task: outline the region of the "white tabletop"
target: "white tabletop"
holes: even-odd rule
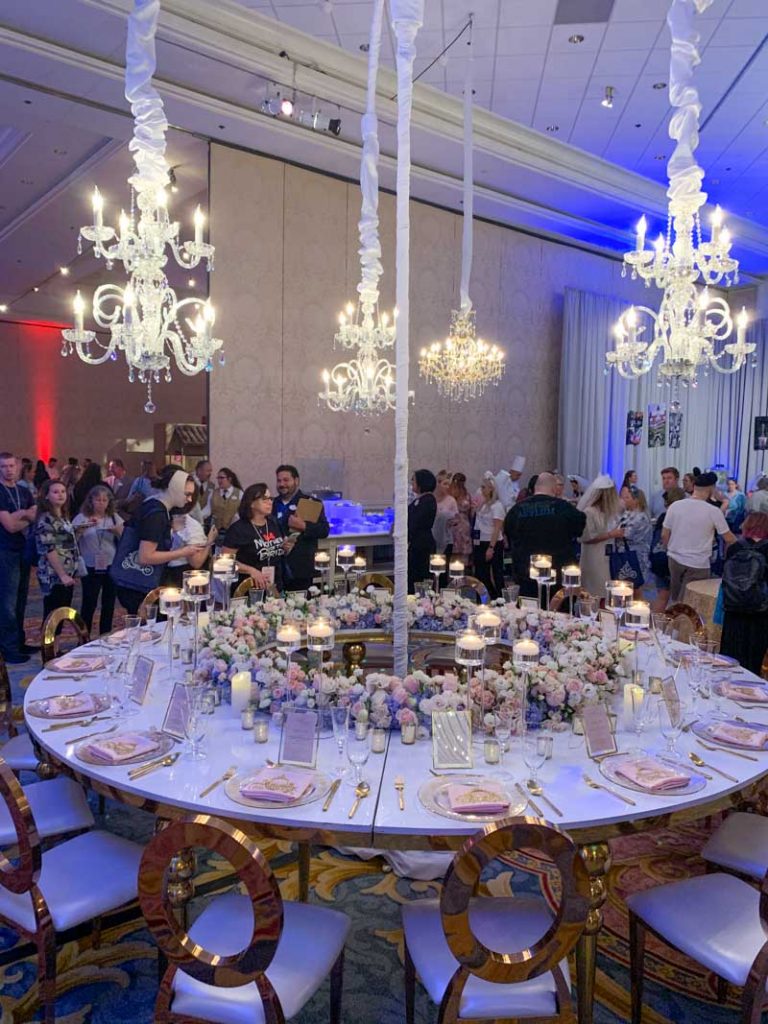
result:
[[[230,706],[222,706],[210,717],[205,761],[192,761],[182,755],[172,768],[163,768],[133,782],[128,779],[129,768],[83,764],[74,754],[76,737],[111,723],[46,732],[47,720],[26,715],[28,728],[43,747],[84,777],[113,788],[129,803],[154,802],[182,810],[206,810],[227,818],[251,820],[257,825],[306,833],[321,831],[349,833],[350,843],[406,847],[411,836],[415,849],[428,845],[428,836],[457,837],[477,831],[477,823],[449,819],[425,808],[418,799],[419,786],[431,778],[432,743],[424,739],[411,746],[402,744],[398,732],[391,733],[386,754],[371,754],[363,772],[372,789],[351,822],[347,816],[355,795],[351,786],[343,782],[328,812],[322,812],[322,800],[287,809],[250,809],[228,798],[222,784],[202,800],[198,793],[233,764],[244,772],[264,764],[266,758],[277,759],[279,734],[272,726],[268,744],[256,744]],[[712,765],[733,775],[738,781],[732,782],[714,773],[703,789],[684,798],[618,789],[636,803],[632,807],[606,792],[589,789],[581,776],[586,771],[595,781],[605,782],[596,763],[588,758],[582,738],[568,731],[554,734],[554,752],[539,774],[545,793],[564,812],[561,819],[538,799],[548,819],[570,830],[588,830],[700,807],[704,816],[707,806],[758,781],[768,770],[768,752],[749,752],[756,760],[746,760],[726,750],[704,751],[693,732],[683,733],[677,745],[685,754],[693,750]],[[179,666],[169,675],[164,645],[142,645],[142,652],[156,661],[146,700],[138,714],[124,721],[128,729],[160,728],[173,683],[184,674]],[[30,683],[24,702],[81,689],[89,693],[104,692],[104,676],[85,676],[79,680],[51,679],[44,670]],[[481,744],[475,746],[475,771],[488,776],[511,773],[515,781],[524,782],[529,774],[522,760],[519,740],[513,738],[502,767],[484,765]],[[623,729],[619,694],[615,695],[619,717],[618,747],[621,752],[638,746],[661,751],[665,744],[656,723],[639,738]],[[338,750],[332,736],[319,741],[318,769],[333,775]],[[729,700],[722,700],[723,711],[768,725],[768,708],[745,711]],[[405,779],[405,810],[400,812],[394,782],[399,774]],[[639,665],[654,670],[650,646],[641,644]],[[677,682],[682,694],[689,692],[685,673],[680,671]],[[700,713],[715,702],[699,703]],[[742,670],[739,679],[751,678]]]

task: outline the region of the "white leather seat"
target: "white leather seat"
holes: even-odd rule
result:
[[[72,779],[62,776],[46,781],[36,782],[22,788],[30,807],[39,836],[43,839],[91,828],[96,823],[82,787]],[[0,847],[14,845],[18,839],[7,805],[0,803]]]
[[[141,847],[121,837],[100,831],[91,831],[64,842],[44,852],[38,886],[48,905],[55,931],[61,932],[106,913],[136,898]],[[36,927],[30,892],[16,894],[0,887],[0,916],[34,935]]]
[[[767,937],[760,918],[760,893],[746,882],[730,874],[715,873],[675,882],[627,897],[628,908],[671,945],[735,985],[743,988],[755,957],[766,943]]]
[[[286,1021],[297,1015],[327,977],[344,946],[352,922],[341,912],[304,903],[284,902],[284,927],[275,955],[265,974],[278,995]],[[231,988],[215,987],[195,980],[180,969],[174,979],[173,1013],[196,1017],[219,1024],[263,1024],[265,1018],[261,1001],[255,982]],[[253,912],[250,898],[234,891],[213,899],[190,929],[190,937],[210,951],[224,955],[233,955],[248,945],[253,931]]]
[[[9,738],[0,748],[0,755],[13,771],[36,771],[39,761],[33,749],[31,738],[27,732],[19,732],[16,736]]]
[[[761,815],[741,812],[734,812],[727,817],[719,828],[710,838],[702,850],[703,859],[720,867],[757,879],[762,879],[768,868],[768,818]]]
[[[528,948],[541,938],[552,923],[554,917],[542,899],[520,897],[516,898],[473,898],[470,902],[470,922],[473,933],[490,949],[506,952]],[[459,1010],[461,1018],[477,1018],[481,1019],[554,1016],[558,1014],[555,983],[552,973],[548,972],[530,980],[512,984],[493,983],[474,976],[469,976],[463,991]],[[443,929],[439,900],[417,900],[403,906],[402,915],[406,943],[416,970],[432,1001],[439,1005],[459,964],[450,951]],[[567,961],[563,960],[560,965],[568,985],[570,984]]]

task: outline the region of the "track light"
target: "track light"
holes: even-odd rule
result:
[[[293,116],[294,108],[294,103],[292,99],[288,97],[283,97],[280,103],[280,114],[284,117],[289,118]]]
[[[608,109],[612,109],[613,105],[613,99],[615,92],[614,86],[607,85],[605,88],[604,98],[600,101],[602,106]]]
[[[298,122],[316,131],[325,131],[337,137],[340,135],[341,127],[341,118],[332,118],[319,112],[306,111],[302,110],[298,116]]]

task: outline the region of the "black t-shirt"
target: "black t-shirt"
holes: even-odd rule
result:
[[[167,551],[171,549],[171,540],[170,517],[168,511],[160,500],[156,498],[147,498],[137,511],[131,523],[137,528],[139,541],[146,541],[156,543],[158,550]]]
[[[31,493],[27,488],[16,485],[8,486],[0,483],[0,510],[12,513],[22,509],[31,508],[34,502]],[[0,550],[23,551],[25,546],[25,531],[9,532],[0,524]]]
[[[275,584],[279,589],[282,585],[283,549],[284,537],[274,516],[268,516],[265,525],[259,526],[248,520],[238,520],[231,524],[226,533],[223,544],[225,548],[235,549],[237,561],[259,570],[268,567],[275,567]]]
[[[559,568],[575,560],[575,541],[582,535],[586,522],[586,516],[567,501],[556,497],[542,494],[535,494],[510,508],[505,520],[504,531],[512,547],[514,569],[518,579],[528,577],[531,555],[540,553],[551,555],[554,567]]]

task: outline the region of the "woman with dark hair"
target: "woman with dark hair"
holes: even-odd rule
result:
[[[99,629],[100,634],[111,633],[116,593],[109,572],[124,525],[122,518],[115,512],[115,501],[113,493],[107,486],[100,484],[91,489],[83,502],[81,510],[74,518],[72,524],[77,535],[79,549],[87,570],[87,575],[82,578],[82,600],[81,613],[90,633],[95,611],[101,598]]]
[[[44,482],[50,478],[45,464],[42,459],[38,459],[35,466],[33,478],[33,482],[36,490],[40,488]]]
[[[526,487],[519,490],[516,500],[516,503],[520,503],[530,497],[535,493],[535,489],[539,474],[534,474],[530,478]]]
[[[237,513],[242,496],[242,487],[236,474],[227,467],[223,467],[217,472],[216,483],[216,488],[211,497],[211,513],[213,522],[219,531],[225,531],[231,524]]]
[[[171,531],[170,510],[185,506],[185,486],[190,474],[176,465],[167,465],[151,483],[153,492],[139,506],[124,533],[111,569],[111,575],[116,584],[117,597],[127,613],[135,615],[145,596],[161,582],[163,568],[174,559],[184,558],[189,559],[198,553],[199,546],[190,544],[171,551]]]
[[[101,471],[100,467],[96,462],[91,462],[84,469],[79,478],[74,485],[72,492],[72,509],[74,514],[77,514],[81,509],[86,499],[94,488],[102,484]]]
[[[205,564],[218,534],[216,526],[212,526],[207,536],[202,525],[192,512],[198,507],[199,490],[193,476],[188,476],[184,486],[185,502],[183,506],[170,508],[172,535],[171,547],[174,552],[191,546],[195,550],[192,555],[178,556],[168,563],[163,574],[162,585],[181,588],[183,584],[183,573],[189,569],[201,569]]]
[[[734,658],[745,668],[759,677],[768,646],[768,513],[753,512],[747,515],[742,527],[741,537],[726,549],[722,583],[724,614],[720,651]]]
[[[625,472],[619,492],[620,494],[626,488],[637,487],[638,476],[636,470],[629,470]]]
[[[429,555],[435,552],[435,542],[432,530],[437,512],[437,503],[434,492],[438,484],[435,475],[427,469],[420,469],[414,472],[412,479],[412,487],[415,497],[408,507],[408,593],[414,593],[415,583],[429,578]]]
[[[224,554],[235,554],[237,571],[244,577],[251,576],[257,589],[267,589],[272,584],[282,591],[285,556],[294,544],[282,535],[278,521],[272,514],[273,498],[266,483],[257,483],[246,487],[239,505],[239,518],[228,528],[223,544]]]
[[[34,536],[38,555],[37,574],[43,597],[44,619],[57,608],[71,605],[79,557],[75,532],[69,517],[67,489],[63,482],[47,479],[41,486],[38,497]]]

